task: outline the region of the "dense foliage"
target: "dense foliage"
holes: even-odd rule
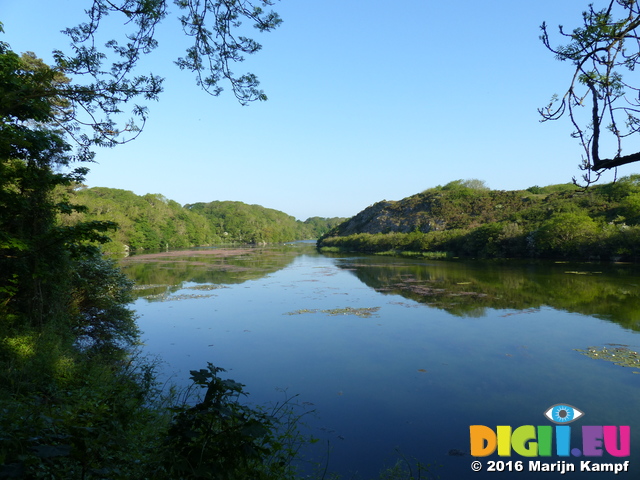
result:
[[[257,205],[248,205],[241,202],[225,201],[215,201],[207,203],[198,203],[184,206],[187,210],[203,215],[209,222],[216,238],[228,241],[246,243],[275,243],[296,240],[317,238],[344,219],[326,219],[318,217],[314,217],[302,222],[282,212]]]
[[[61,468],[67,478],[80,478],[97,463],[107,466],[108,455],[118,455],[116,430],[132,423],[144,399],[145,385],[115,366],[126,359],[128,350],[138,339],[133,313],[125,306],[130,300],[131,283],[110,261],[103,259],[95,244],[106,241],[104,234],[113,224],[106,222],[80,222],[67,226],[58,224],[56,217],[81,210],[55,194],[55,190],[81,180],[86,170],[81,167],[70,170],[69,166],[75,159],[62,131],[56,127],[57,107],[64,101],[46,94],[54,83],[63,81],[58,74],[28,55],[19,56],[0,42],[0,200],[0,448],[0,476],[46,479],[63,474],[51,474],[50,468]],[[98,427],[95,443],[88,443],[90,431]]]
[[[174,249],[215,243],[219,239],[215,237],[206,219],[199,215],[191,213],[176,202],[157,194],[150,194],[139,196],[129,191],[99,187],[89,189],[82,187],[71,190],[69,194],[74,202],[86,206],[85,211],[66,216],[61,219],[64,223],[73,224],[79,221],[108,219],[116,223],[118,228],[111,236],[112,242],[106,246],[109,252],[120,253],[126,250],[145,250]]]
[[[469,187],[458,181],[444,186],[434,188],[396,202],[381,202],[369,208],[335,228],[319,240],[319,247],[375,252],[396,251],[431,252],[445,252],[450,255],[473,257],[519,257],[615,259],[637,260],[640,254],[640,176],[635,175],[583,191],[569,184],[544,187],[534,186],[525,191],[496,191]]]
[[[0,41],[0,478],[53,479],[207,478],[226,479],[263,478],[292,478],[289,461],[296,448],[295,417],[287,406],[276,416],[241,405],[238,401],[243,385],[216,376],[220,369],[209,367],[214,375],[193,378],[209,388],[203,400],[190,399],[194,406],[180,402],[160,403],[151,364],[134,356],[138,335],[134,314],[130,309],[132,283],[97,247],[108,240],[107,233],[115,223],[79,218],[87,209],[73,204],[65,194],[87,173],[84,167],[71,168],[73,162],[92,158],[85,148],[75,155],[63,126],[69,126],[59,108],[68,101],[52,93],[66,79],[30,55],[18,56]],[[216,452],[224,465],[224,470],[203,469],[209,459],[195,458],[189,452],[211,448],[212,442],[220,448]],[[157,209],[169,202],[152,195],[148,202]],[[197,424],[207,427],[195,433],[188,430]],[[214,401],[208,401],[211,391],[215,391]],[[176,435],[185,432],[184,440]]]
[[[242,202],[218,201],[183,206],[159,194],[137,195],[130,191],[101,187],[88,188],[76,187],[66,189],[65,193],[73,202],[83,206],[82,211],[61,216],[60,221],[65,225],[73,225],[79,222],[96,221],[108,221],[116,223],[118,229],[110,235],[112,242],[103,247],[109,252],[116,253],[131,251],[175,249],[225,243],[274,243],[317,238],[345,219],[313,217],[302,222],[282,212],[257,205],[249,205]]]
[[[290,463],[301,443],[297,430],[298,418],[289,400],[269,411],[242,405],[243,384],[219,377],[220,367],[191,372],[194,383],[207,389],[203,399],[186,394],[181,401],[158,394],[153,365],[135,356],[138,333],[130,303],[132,284],[97,247],[110,239],[106,234],[116,226],[109,215],[102,221],[72,199],[74,186],[81,182],[88,169],[74,166],[93,159],[92,145],[113,145],[138,135],[141,125],[129,120],[119,127],[117,120],[125,104],[144,123],[147,108],[134,102],[136,98],[156,99],[162,80],[154,76],[137,76],[132,72],[140,56],[155,47],[154,28],[167,12],[165,0],[92,1],[88,22],[66,31],[72,39],[72,57],[55,50],[55,68],[49,67],[32,54],[18,55],[0,41],[0,478],[128,479],[133,478],[289,479],[295,475]],[[200,84],[214,95],[220,92],[219,79],[227,79],[240,102],[265,99],[253,74],[234,76],[228,67],[261,47],[254,40],[230,34],[248,17],[261,32],[275,28],[281,22],[275,12],[266,13],[257,5],[268,6],[272,2],[205,2],[176,1],[183,14],[179,19],[187,34],[195,36],[195,44],[178,64],[195,72]],[[145,196],[147,214],[124,215],[116,220],[141,225],[132,231],[134,241],[162,247],[181,234],[193,243],[209,240],[198,236],[198,230],[205,230],[206,220],[157,195]],[[108,56],[96,48],[95,35],[102,18],[115,11],[124,15],[133,30],[122,44],[113,39],[105,44]],[[115,63],[106,67],[101,64],[108,59]],[[90,76],[83,84],[77,77]],[[73,84],[65,74],[74,75]]]

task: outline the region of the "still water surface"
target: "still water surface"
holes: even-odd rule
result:
[[[314,407],[317,416],[307,418],[312,434],[322,440],[307,453],[320,462],[328,459],[330,471],[373,479],[381,468],[395,464],[397,448],[404,456],[443,466],[431,470],[444,479],[475,478],[539,478],[541,473],[528,473],[528,457],[480,457],[486,470],[487,460],[524,460],[524,473],[472,473],[469,451],[469,426],[553,425],[542,413],[551,406],[562,402],[576,407],[586,414],[572,426],[571,448],[582,446],[581,425],[629,425],[631,429],[631,457],[618,459],[606,454],[601,458],[534,457],[550,464],[562,460],[579,465],[581,459],[615,463],[630,459],[630,472],[620,476],[637,479],[640,473],[640,368],[617,365],[600,352],[603,347],[627,359],[640,348],[640,274],[636,266],[595,264],[434,261],[357,255],[351,256],[321,256],[309,243],[267,248],[197,250],[180,253],[135,256],[123,261],[124,269],[139,285],[135,305],[147,351],[165,361],[163,371],[178,385],[186,385],[190,370],[205,368],[208,362],[227,369],[229,377],[246,385],[250,401],[260,404],[283,400],[282,389]],[[565,478],[613,478],[611,473],[566,473]],[[597,349],[599,356],[580,353],[590,347]]]

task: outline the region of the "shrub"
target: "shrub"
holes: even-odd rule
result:
[[[566,212],[556,214],[548,220],[542,223],[535,235],[536,246],[541,255],[550,256],[558,255],[563,256],[585,256],[590,254],[591,246],[595,238],[598,231],[598,226],[586,213],[580,212]]]
[[[182,405],[172,409],[174,416],[160,451],[158,466],[153,478],[237,480],[254,479],[258,480],[295,478],[295,470],[290,462],[296,454],[298,438],[295,431],[298,417],[291,423],[291,414],[280,405],[272,411],[280,417],[269,414],[262,410],[241,404],[239,398],[247,395],[243,390],[244,385],[229,379],[221,379],[218,374],[224,370],[209,363],[208,368],[190,372],[195,385],[207,389],[204,398],[193,407]],[[284,431],[277,432],[282,418],[287,419]]]

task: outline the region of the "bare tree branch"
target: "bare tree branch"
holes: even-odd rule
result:
[[[53,71],[60,75],[73,78],[73,82],[52,82],[50,92],[38,92],[46,97],[64,99],[64,108],[59,104],[53,121],[84,149],[94,145],[112,146],[134,140],[143,129],[148,114],[146,103],[157,100],[162,90],[163,79],[151,73],[142,75],[136,71],[140,58],[157,48],[156,28],[168,15],[168,0],[92,0],[85,22],[64,31],[71,40],[71,51],[67,53],[55,49]],[[178,17],[185,33],[193,39],[193,44],[187,51],[186,57],[177,59],[178,67],[194,71],[198,84],[211,95],[218,95],[223,90],[222,82],[227,81],[239,102],[244,105],[257,100],[266,100],[266,95],[258,88],[259,82],[256,76],[250,73],[235,75],[232,71],[232,65],[244,61],[244,55],[258,52],[262,46],[254,40],[240,34],[243,21],[251,22],[259,32],[267,32],[276,28],[282,21],[276,13],[263,11],[264,7],[272,6],[274,2],[270,0],[173,0],[183,14]],[[112,38],[101,46],[96,35],[108,15],[118,15],[128,30],[122,38]]]
[[[555,94],[548,106],[539,110],[543,121],[556,120],[568,114],[575,130],[572,135],[579,140],[584,152],[581,169],[586,170],[583,179],[588,184],[597,181],[603,171],[640,160],[640,153],[623,155],[623,139],[640,132],[640,87],[623,81],[623,73],[633,71],[640,60],[640,7],[637,0],[609,0],[605,9],[597,10],[591,5],[583,14],[583,25],[568,33],[560,25],[559,30],[560,35],[570,40],[568,44],[555,48],[551,46],[546,23],[541,26],[543,44],[561,61],[570,61],[575,67],[567,92],[560,98]],[[600,148],[611,143],[602,139],[613,139],[617,150],[610,152],[610,159],[601,159]],[[580,110],[590,104],[591,115],[582,115]]]

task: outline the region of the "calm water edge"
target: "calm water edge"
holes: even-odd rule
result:
[[[300,244],[250,249],[201,249],[187,252],[136,256],[123,260],[124,271],[138,284],[135,304],[147,352],[164,360],[162,372],[178,385],[188,385],[189,371],[207,367],[208,361],[227,370],[228,377],[246,385],[250,402],[258,404],[281,401],[287,392],[316,413],[306,417],[311,433],[322,440],[307,451],[312,460],[329,463],[327,470],[368,480],[402,456],[438,466],[429,471],[443,479],[536,478],[562,475],[529,471],[529,461],[560,465],[562,461],[580,468],[580,461],[617,464],[629,460],[629,468],[615,477],[640,478],[640,369],[635,354],[640,348],[640,271],[633,265],[554,263],[437,261],[358,255],[320,255],[311,244]],[[571,424],[571,448],[583,449],[582,426],[630,426],[631,456],[618,458],[605,452],[602,457],[558,457],[554,437],[552,456],[523,457],[514,451],[510,457],[471,457],[470,452],[470,425],[499,426],[555,426],[543,413],[555,404],[568,404],[585,415]],[[523,461],[523,472],[487,472],[491,461]],[[613,473],[568,471],[563,478],[614,478]],[[472,472],[472,461],[481,460],[482,472]]]

